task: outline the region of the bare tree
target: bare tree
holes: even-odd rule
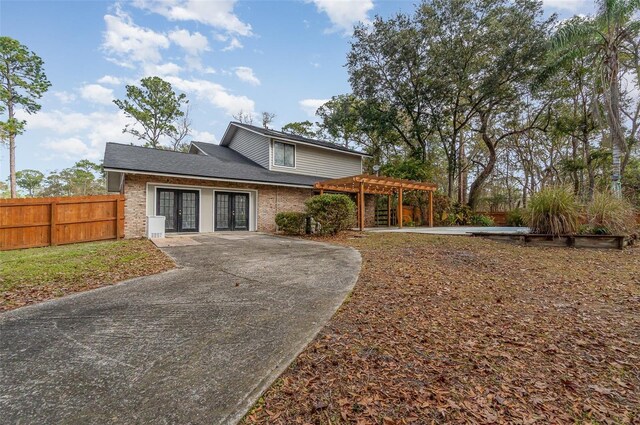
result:
[[[241,109],[238,113],[232,115],[233,119],[241,123],[246,124],[253,125],[253,116],[250,112],[245,112]]]
[[[191,133],[191,128],[192,122],[190,118],[190,108],[187,108],[184,114],[180,119],[176,121],[175,125],[175,129],[168,134],[171,140],[171,146],[172,150],[177,151],[187,151],[188,145],[185,140]]]
[[[269,126],[273,121],[277,114],[268,112],[264,111],[266,112],[262,112],[262,124],[265,129],[269,128]]]

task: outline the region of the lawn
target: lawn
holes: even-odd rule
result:
[[[174,267],[174,262],[147,240],[123,240],[69,245],[0,252],[0,311],[11,309],[53,298],[112,284],[130,278],[158,273]]]
[[[507,423],[512,424],[553,423],[640,423],[640,248],[608,251],[521,247],[476,238],[387,233],[370,234],[362,238],[344,237],[336,242],[356,247],[363,255],[363,269],[353,292],[332,320],[244,418],[244,423],[305,424]]]

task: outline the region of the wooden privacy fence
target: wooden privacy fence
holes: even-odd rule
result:
[[[0,250],[7,250],[113,239],[118,239],[124,237],[124,195],[119,195],[40,198],[0,199]]]

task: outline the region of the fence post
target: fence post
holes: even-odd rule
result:
[[[120,197],[118,197],[115,204],[116,206],[116,224],[115,228],[116,234],[116,238],[117,240],[121,239],[120,228],[120,209],[121,201]]]
[[[50,205],[50,245],[54,247],[57,243],[56,238],[56,229],[57,213],[56,208],[57,210],[57,203],[56,201],[52,201]]]

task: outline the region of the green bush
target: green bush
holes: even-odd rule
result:
[[[348,196],[339,194],[324,194],[311,197],[305,201],[308,215],[312,217],[320,224],[320,232],[334,235],[343,230],[351,228],[355,224],[356,209],[356,205]]]
[[[585,233],[595,234],[626,235],[633,233],[636,228],[636,220],[634,208],[626,199],[617,198],[608,192],[600,192],[595,194],[593,199],[587,206],[586,212],[587,216],[587,229],[583,229]]]
[[[443,212],[441,220],[443,224],[448,225],[470,225],[472,218],[474,214],[472,210],[467,204],[454,203],[448,210]]]
[[[535,194],[531,197],[527,214],[527,221],[532,233],[537,234],[550,234],[555,236],[573,234],[578,230],[580,214],[580,207],[573,192],[563,187],[552,187],[543,190]]]
[[[509,211],[506,215],[506,225],[512,227],[522,227],[526,225],[525,211],[519,208]]]
[[[473,214],[470,219],[470,223],[475,226],[490,227],[495,225],[494,220],[490,217],[485,215],[479,214]]]
[[[280,212],[276,214],[275,221],[277,226],[279,230],[286,234],[295,235],[299,235],[304,233],[307,215],[307,213],[295,212]]]

